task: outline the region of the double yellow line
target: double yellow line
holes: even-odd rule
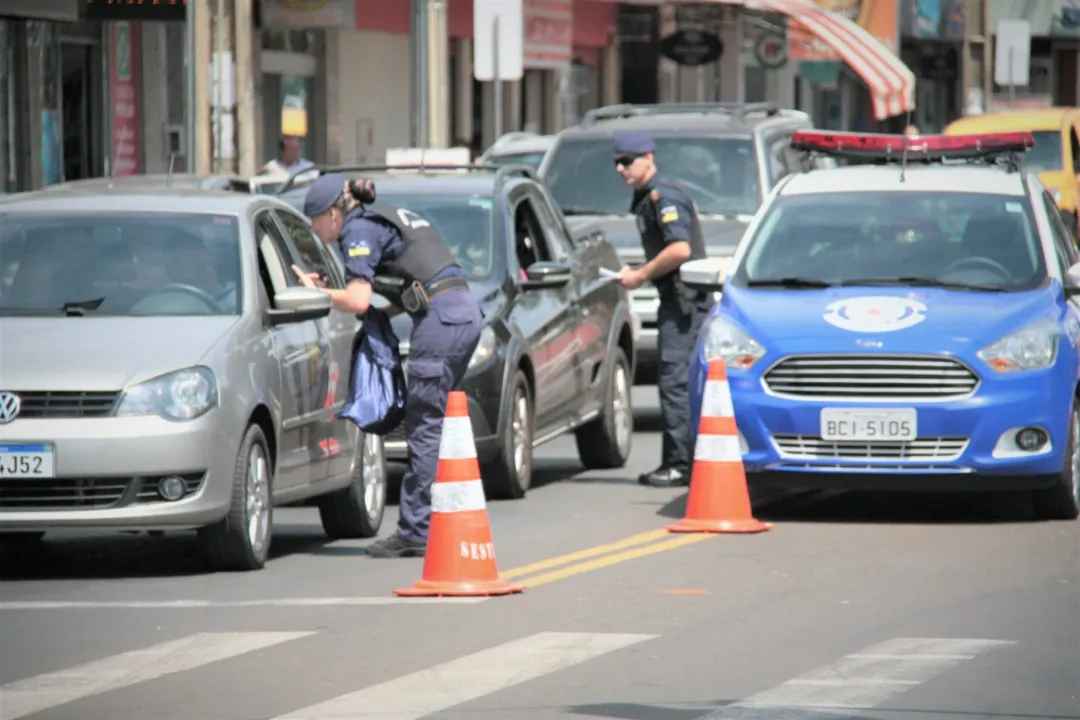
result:
[[[663,529],[657,529],[631,536],[619,541],[590,548],[507,570],[499,574],[506,580],[514,579],[527,588],[535,587],[609,566],[703,541],[713,536],[707,533],[674,535]]]

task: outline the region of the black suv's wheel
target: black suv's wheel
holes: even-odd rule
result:
[[[510,399],[508,422],[503,435],[503,445],[499,456],[484,464],[483,479],[486,496],[497,499],[519,499],[524,497],[531,484],[533,464],[534,420],[533,400],[526,377],[519,369],[513,377],[508,395]]]
[[[605,469],[623,467],[629,458],[632,444],[633,430],[632,385],[629,362],[621,349],[616,349],[607,379],[602,413],[599,417],[576,430],[575,437],[580,460],[587,469]]]
[[[273,471],[264,433],[258,425],[253,424],[248,429],[241,444],[235,465],[230,509],[225,518],[216,524],[198,529],[198,539],[201,550],[213,570],[260,570],[267,560],[272,538],[273,505],[272,501]]]
[[[366,433],[361,445],[362,453],[351,484],[347,487],[318,498],[318,504],[321,520],[325,533],[332,539],[355,538],[370,538],[376,536],[381,525],[387,497],[387,470],[385,461],[383,437]]]
[[[1055,484],[1049,487],[1033,491],[1032,498],[1035,513],[1040,519],[1055,520],[1072,520],[1080,517],[1080,406],[1074,398],[1070,419],[1065,456],[1065,465],[1060,476]]]

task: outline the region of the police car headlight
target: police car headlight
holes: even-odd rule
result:
[[[469,369],[486,363],[495,353],[497,345],[495,333],[490,326],[486,326],[482,331],[480,337],[479,342],[470,360],[468,367]]]
[[[1053,365],[1056,359],[1060,334],[1056,323],[1049,319],[1044,319],[1005,336],[979,351],[976,355],[990,367],[999,373],[1026,371],[1044,369]]]
[[[748,369],[766,353],[764,347],[740,328],[721,316],[713,316],[707,322],[703,347],[704,358],[706,362],[716,359],[722,360],[727,367],[742,370]]]
[[[212,371],[204,367],[193,367],[157,377],[125,389],[116,411],[116,416],[143,416],[156,415],[171,421],[187,421],[201,417],[218,404],[218,393],[216,379]]]

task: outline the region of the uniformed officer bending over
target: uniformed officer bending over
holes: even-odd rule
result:
[[[344,290],[326,289],[338,310],[364,315],[370,306],[373,290],[383,294],[400,311],[408,311],[413,321],[407,370],[407,398],[404,424],[410,464],[402,484],[399,522],[394,535],[368,546],[368,554],[377,557],[422,556],[425,551],[431,512],[431,490],[436,471],[443,420],[449,393],[461,383],[480,336],[483,318],[478,303],[470,291],[465,274],[430,223],[408,210],[375,203],[374,186],[369,182],[349,183],[342,174],[327,174],[317,179],[308,190],[303,207],[319,237],[327,244],[337,244],[346,267],[347,285]],[[298,268],[293,268],[306,287],[317,287],[317,281]]]
[[[647,262],[638,268],[623,267],[619,273],[620,283],[633,290],[651,281],[659,293],[658,323],[659,367],[658,387],[663,428],[662,463],[657,469],[638,478],[642,484],[664,487],[689,484],[691,462],[688,379],[690,360],[701,326],[713,302],[708,294],[691,291],[682,284],[678,274],[679,267],[688,260],[706,258],[704,241],[696,208],[691,197],[678,186],[664,181],[658,173],[654,157],[655,143],[646,133],[626,132],[614,136],[615,167],[626,183],[634,188],[631,211],[636,217]]]

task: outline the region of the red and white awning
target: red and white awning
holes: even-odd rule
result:
[[[907,66],[879,40],[857,24],[839,14],[825,8],[813,0],[744,0],[740,3],[749,10],[760,9],[784,15],[796,21],[811,34],[833,48],[849,67],[865,81],[872,96],[875,118],[880,120],[902,114],[915,109],[915,76]],[[730,4],[732,0],[719,0]]]

